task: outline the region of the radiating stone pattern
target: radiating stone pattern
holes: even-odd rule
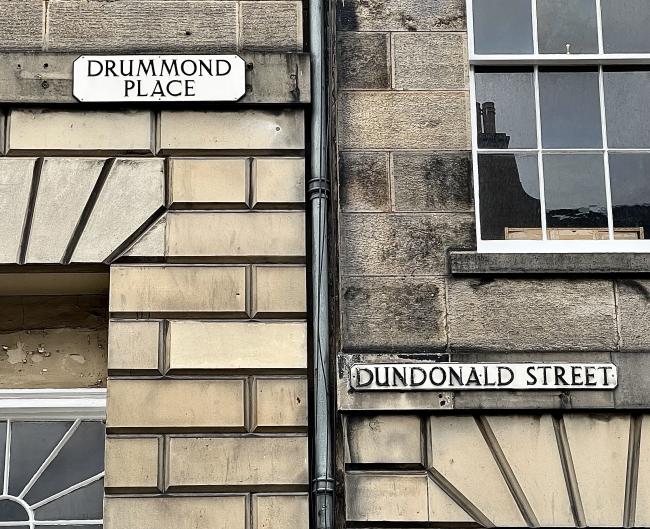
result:
[[[469,415],[440,414],[426,417],[411,415],[349,415],[344,423],[346,503],[346,518],[360,527],[372,527],[381,522],[407,527],[409,523],[428,522],[434,527],[448,523],[504,527],[646,527],[650,521],[647,506],[650,489],[650,468],[647,461],[650,439],[647,434],[648,415],[567,413],[562,415],[537,414],[499,415]]]

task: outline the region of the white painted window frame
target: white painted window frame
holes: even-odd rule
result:
[[[608,149],[607,139],[603,79],[603,66],[616,64],[631,65],[650,65],[650,53],[604,54],[601,6],[601,0],[596,0],[597,26],[599,54],[539,54],[538,49],[537,20],[537,0],[521,0],[531,2],[533,47],[534,54],[490,55],[476,54],[474,50],[473,0],[466,0],[469,57],[470,105],[473,173],[477,250],[481,253],[650,253],[650,240],[613,240],[614,233],[608,156],[610,152],[650,153],[650,149]],[[603,154],[606,189],[609,240],[547,240],[544,182],[542,153],[594,153]],[[536,154],[538,163],[542,240],[518,240],[514,241],[500,240],[481,240],[479,189],[478,154],[496,154]],[[543,149],[541,141],[541,127],[539,97],[539,65],[573,66],[588,65],[598,68],[600,107],[603,147],[590,149]],[[478,149],[477,131],[475,67],[480,65],[503,66],[530,66],[533,70],[537,148],[527,149]]]
[[[2,478],[2,488],[0,499],[10,498],[24,506],[29,515],[29,521],[25,523],[10,521],[0,521],[0,528],[17,526],[26,529],[37,529],[44,525],[53,526],[86,525],[91,526],[102,525],[104,520],[76,520],[38,521],[34,520],[34,509],[82,487],[103,478],[104,472],[100,473],[39,502],[31,507],[21,499],[36,481],[72,435],[82,420],[106,420],[106,389],[9,389],[0,391],[0,421],[7,421],[5,453],[0,455],[4,460],[4,474]],[[51,421],[62,420],[73,421],[71,428],[63,437],[27,485],[18,498],[8,495],[10,456],[11,425],[13,421],[23,421],[25,420],[38,420]]]

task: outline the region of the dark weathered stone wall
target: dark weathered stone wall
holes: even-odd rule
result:
[[[338,6],[337,51],[339,94],[338,142],[339,146],[340,254],[342,349],[347,352],[382,351],[443,352],[450,348],[447,257],[448,248],[472,248],[474,241],[469,124],[468,69],[467,61],[464,0],[439,0],[397,2],[393,0],[351,1]]]
[[[201,52],[245,50],[301,51],[303,46],[302,27],[302,2],[279,0],[270,1],[192,0],[113,0],[109,1],[47,0],[0,0],[0,51],[64,51],[77,52],[95,50]]]
[[[634,273],[602,275],[602,262],[619,272],[631,263],[625,256],[593,262],[596,275],[592,275],[584,257],[576,260],[580,275],[571,272],[571,260],[564,259],[553,275],[539,275],[541,266],[556,266],[547,258],[541,265],[533,255],[527,259],[534,274],[520,274],[527,268],[525,255],[512,260],[513,274],[504,273],[502,263],[498,274],[452,275],[449,270],[449,250],[475,249],[465,4],[463,0],[398,1],[394,0],[347,1],[338,6],[337,20],[339,211],[341,348],[343,353],[435,353],[451,354],[515,352],[530,353],[530,359],[541,360],[539,353],[600,352],[619,353],[647,351],[650,341],[646,322],[650,300],[648,280],[634,277]],[[628,272],[638,272],[644,261],[634,262]]]

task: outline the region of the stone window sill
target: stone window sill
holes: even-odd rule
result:
[[[449,251],[450,270],[452,275],[508,275],[531,274],[543,275],[562,274],[588,275],[597,274],[650,274],[650,254],[638,253],[567,253],[563,254],[555,253],[522,254],[508,253],[480,253],[472,251]]]

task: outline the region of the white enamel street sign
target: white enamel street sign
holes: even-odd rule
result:
[[[245,61],[237,55],[112,55],[108,56],[82,56],[75,60],[73,67],[73,95],[82,102],[133,102],[156,101],[202,102],[211,101],[238,101],[245,93]]]
[[[350,388],[359,391],[427,391],[488,390],[526,390],[589,389],[612,390],[617,387],[617,367],[610,363],[478,363],[422,363],[380,364],[355,364],[350,367]]]

